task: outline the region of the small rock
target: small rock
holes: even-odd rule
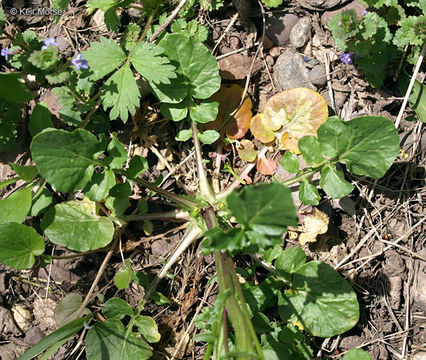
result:
[[[32,345],[34,345],[40,341],[45,335],[41,330],[39,327],[33,327],[27,331],[25,335],[24,341],[29,344]]]
[[[309,80],[309,70],[305,66],[304,61],[304,57],[293,48],[287,50],[282,54],[278,58],[274,67],[274,77],[276,82],[278,86],[281,90],[286,90],[299,87],[306,87],[311,89],[315,91],[316,87],[311,84]]]
[[[162,257],[166,255],[170,248],[170,244],[165,240],[161,239],[159,240],[157,240],[152,243],[151,248],[152,255],[155,257]]]
[[[342,5],[349,1],[350,0],[297,0],[300,6],[312,10],[327,10],[331,8],[333,8],[337,6]]]
[[[426,360],[426,352],[422,351],[423,352],[420,352],[415,355],[414,354],[413,360]]]
[[[13,317],[16,323],[22,331],[26,331],[31,328],[32,324],[32,316],[30,311],[27,307],[23,305],[18,304],[12,307],[12,311]]]
[[[63,52],[69,48],[70,48],[70,45],[68,41],[63,37],[60,36],[56,38],[56,42],[58,43],[58,50],[61,52]]]
[[[250,57],[244,56],[240,54],[234,54],[220,60],[218,61],[220,75],[223,79],[230,80],[240,80],[245,79],[250,70],[252,60]],[[262,66],[260,60],[256,59],[250,74],[254,75],[260,70]]]
[[[273,58],[275,59],[276,58],[281,54],[281,50],[280,48],[275,46],[276,47],[272,47],[269,51],[269,55]]]
[[[274,62],[274,58],[269,55],[267,55],[265,59],[266,62],[269,67],[272,67],[273,66],[275,61]]]
[[[230,52],[231,52],[231,48],[229,46],[223,45],[224,46],[220,46],[219,50],[222,55],[226,54]]]
[[[10,334],[14,335],[18,335],[22,332],[21,331],[15,323],[12,314],[9,310],[5,308],[0,306],[0,333],[8,335]]]
[[[290,35],[290,44],[296,48],[300,48],[304,46],[308,41],[310,36],[310,32],[311,26],[310,18],[306,17],[300,19],[292,29]]]
[[[271,15],[266,18],[266,35],[275,45],[280,46],[287,45],[290,40],[290,34],[292,29],[298,21],[298,17],[293,14],[282,14],[280,15]]]
[[[51,332],[57,328],[56,323],[54,318],[54,314],[57,303],[51,299],[46,299],[46,300],[36,298],[33,304],[34,323],[38,325],[42,331]]]
[[[328,25],[330,18],[339,13],[343,11],[352,10],[354,10],[359,19],[362,15],[364,10],[366,10],[366,7],[357,0],[355,0],[338,9],[333,10],[324,12],[322,16],[321,17],[321,22],[324,26],[328,28]]]
[[[239,38],[235,36],[233,36],[229,38],[230,48],[232,50],[238,50],[240,47],[241,43]]]
[[[312,69],[309,74],[309,79],[312,84],[318,87],[320,87],[324,86],[327,82],[326,71],[324,65],[317,65],[312,68]]]

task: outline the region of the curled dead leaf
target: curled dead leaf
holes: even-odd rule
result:
[[[315,208],[314,210],[314,214],[309,216],[304,217],[304,222],[302,226],[302,232],[299,236],[299,243],[303,246],[310,242],[316,242],[317,237],[319,234],[323,234],[327,232],[328,228],[329,220],[328,216],[323,212]]]

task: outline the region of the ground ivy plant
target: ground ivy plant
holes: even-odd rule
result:
[[[308,359],[314,357],[310,337],[329,337],[349,331],[359,320],[359,305],[354,291],[348,282],[326,263],[308,260],[303,250],[295,247],[283,250],[281,246],[283,235],[289,226],[297,226],[296,212],[288,185],[300,184],[300,197],[304,203],[318,205],[320,197],[318,187],[329,197],[338,198],[348,195],[354,186],[345,179],[344,168],[352,175],[379,178],[389,169],[399,152],[399,137],[392,121],[376,116],[359,117],[347,122],[326,114],[307,136],[290,134],[297,145],[288,147],[281,164],[295,176],[281,184],[276,180],[237,189],[238,179],[221,193],[214,193],[206,176],[200,142],[211,144],[219,138],[219,132],[211,129],[204,131],[202,125],[216,119],[219,103],[208,99],[220,89],[217,62],[201,42],[203,32],[193,25],[176,24],[173,33],[164,33],[156,45],[146,40],[153,14],[159,9],[151,3],[148,26],[139,34],[136,24],[127,28],[126,40],[119,43],[103,38],[69,62],[60,58],[54,39],[41,40],[24,33],[9,54],[23,74],[35,73],[39,80],[62,85],[55,88],[63,107],[63,128],[55,128],[45,104],[37,104],[31,116],[29,128],[32,137],[30,151],[35,166],[11,165],[17,176],[0,183],[0,189],[22,179],[24,184],[0,202],[0,262],[19,271],[45,265],[51,261],[46,244],[54,244],[81,255],[102,249],[107,252],[106,263],[117,247],[121,234],[130,221],[143,221],[148,234],[152,219],[173,218],[190,222],[177,252],[171,256],[174,260],[195,240],[202,239],[202,252],[214,256],[217,270],[218,296],[213,307],[206,307],[195,321],[202,332],[196,339],[208,343],[204,358],[267,359],[297,358]],[[131,259],[124,259],[112,280],[118,289],[125,289],[132,281],[145,288],[145,296],[134,308],[120,298],[98,299],[99,310],[89,310],[90,294],[83,300],[78,294],[69,294],[60,302],[57,321],[60,327],[22,355],[19,359],[31,359],[42,353],[48,357],[80,330],[86,327],[85,346],[87,359],[149,359],[153,354],[153,345],[161,337],[154,319],[144,311],[149,300],[159,305],[171,302],[166,296],[156,291],[156,286],[174,263],[169,259],[155,280],[133,271]],[[148,168],[147,160],[140,155],[129,158],[125,147],[116,134],[90,127],[96,122],[94,115],[125,122],[140,104],[139,76],[146,80],[159,101],[162,114],[175,121],[186,120],[191,129],[183,129],[180,140],[193,138],[200,189],[195,196],[183,196],[165,190],[140,177]],[[291,119],[279,102],[260,118],[263,131],[270,135],[265,144],[282,142],[283,136],[311,110],[296,100]],[[32,95],[20,80],[21,73],[1,74],[0,97],[6,99],[5,114],[12,117]],[[145,197],[140,200],[135,213],[129,214],[129,199],[134,193],[134,183],[151,191],[148,197],[156,193],[183,211],[151,214]],[[251,282],[250,275],[256,269],[242,269],[235,266],[233,256],[256,255],[267,264],[268,274],[257,286]],[[360,349],[347,352],[344,359],[369,358]],[[294,152],[300,152],[309,167],[300,170]],[[29,227],[27,216],[41,218],[40,228]],[[78,192],[84,193],[82,201],[66,197]],[[310,181],[315,173],[320,173],[319,185]],[[187,36],[186,30],[199,33],[200,38]],[[277,316],[267,316],[267,309],[275,310]],[[242,284],[237,273],[247,279]],[[71,65],[74,72],[62,70]],[[64,201],[58,201],[56,194],[61,194]]]

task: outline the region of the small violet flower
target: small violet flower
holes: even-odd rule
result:
[[[6,61],[7,60],[9,55],[13,55],[13,51],[12,53],[8,48],[9,47],[5,47],[7,48],[1,49],[0,54],[1,56],[5,57]]]
[[[55,39],[54,37],[52,38],[48,38],[44,40],[43,41],[44,44],[41,49],[43,50],[48,49],[46,48],[50,45],[53,45],[57,47],[58,45],[58,44]]]
[[[364,9],[362,13],[362,16],[365,16],[369,11],[366,9]]]
[[[78,70],[84,69],[88,69],[89,68],[88,61],[85,59],[83,59],[81,54],[77,54],[75,58],[72,60],[71,61],[71,65],[72,65]]]
[[[340,56],[340,60],[344,63],[347,64],[351,64],[353,63],[353,59],[352,58],[353,52],[348,52],[350,53],[345,53]]]
[[[343,21],[339,20],[338,25],[340,28],[342,26],[342,22]]]

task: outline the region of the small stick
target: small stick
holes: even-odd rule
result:
[[[423,47],[422,51],[419,57],[415,68],[412,77],[405,95],[403,103],[401,106],[397,119],[395,123],[395,127],[398,128],[404,112],[406,107],[412,90],[418,73],[424,57],[426,48],[426,42]]]
[[[236,21],[238,17],[238,13],[235,13],[230,22],[216,43],[212,51],[213,54],[217,48],[222,41],[226,35],[227,33],[234,24]]]

